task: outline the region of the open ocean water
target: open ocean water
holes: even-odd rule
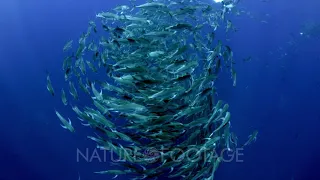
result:
[[[232,115],[231,128],[238,136],[240,142],[244,143],[253,130],[259,130],[257,141],[246,147],[241,158],[242,162],[223,163],[219,168],[216,175],[216,180],[320,180],[320,133],[320,5],[318,1],[260,0],[242,0],[237,7],[245,12],[238,16],[233,16],[232,21],[238,31],[231,34],[225,42],[233,49],[237,71],[237,87],[233,87],[229,74],[222,73],[217,85],[218,98],[229,103]],[[77,180],[80,173],[81,180],[112,179],[110,175],[97,175],[92,172],[108,169],[108,157],[104,157],[100,154],[101,161],[94,157],[90,163],[81,158],[77,160],[77,150],[93,149],[96,145],[85,136],[90,131],[79,123],[74,121],[75,133],[71,133],[60,127],[60,123],[54,112],[55,108],[72,118],[77,119],[71,110],[62,106],[60,98],[53,98],[46,90],[46,71],[50,71],[51,79],[55,85],[64,83],[62,68],[63,55],[62,48],[68,39],[77,39],[87,27],[88,21],[94,18],[96,13],[113,8],[118,5],[128,4],[127,0],[62,0],[0,0],[0,124],[0,180]],[[120,176],[116,179],[129,179],[124,176]],[[242,61],[250,56],[252,61]]]

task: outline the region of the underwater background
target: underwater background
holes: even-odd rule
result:
[[[237,87],[233,87],[229,75],[219,75],[218,88],[218,97],[229,103],[232,116],[232,128],[237,134],[240,141],[244,142],[250,132],[256,129],[260,132],[256,141],[244,150],[243,162],[223,163],[217,171],[216,179],[227,180],[231,179],[246,180],[320,180],[320,153],[319,133],[320,121],[320,43],[320,2],[312,1],[280,0],[258,1],[249,0],[240,2],[238,6],[247,12],[233,18],[233,22],[238,31],[230,35],[227,44],[231,46],[234,52],[238,77]],[[50,71],[55,84],[64,83],[61,67],[63,57],[62,48],[67,40],[78,38],[86,28],[89,20],[93,19],[96,13],[113,8],[118,5],[128,4],[127,0],[93,0],[89,1],[61,0],[52,1],[42,0],[0,0],[0,101],[0,180],[65,180],[78,179],[80,173],[82,180],[111,179],[112,176],[92,174],[94,171],[108,169],[108,163],[95,160],[88,162],[83,160],[77,161],[77,149],[95,148],[95,144],[83,135],[89,130],[75,122],[76,133],[70,133],[61,127],[54,113],[54,108],[63,109],[59,98],[54,98],[46,91],[46,71]],[[65,110],[64,113],[70,113],[70,118],[75,117],[72,111]],[[242,60],[249,56],[253,58],[248,63]],[[317,24],[312,28],[305,28],[311,24]],[[126,179],[124,176],[117,179]]]

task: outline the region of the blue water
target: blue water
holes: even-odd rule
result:
[[[301,36],[301,25],[308,21],[320,22],[319,2],[313,1],[293,1],[285,0],[279,1],[271,0],[267,2],[243,0],[239,5],[251,14],[233,18],[233,22],[238,29],[237,33],[230,35],[231,40],[227,42],[232,48],[235,55],[238,80],[236,88],[232,87],[232,80],[227,76],[221,76],[218,87],[219,98],[228,102],[232,116],[232,128],[238,135],[240,141],[244,142],[253,130],[259,129],[258,140],[243,151],[242,163],[223,163],[217,173],[217,180],[293,180],[320,180],[319,134],[320,116],[320,39]],[[87,128],[75,123],[76,133],[72,134],[61,128],[54,112],[55,107],[72,118],[76,118],[69,108],[63,108],[60,98],[52,98],[46,89],[46,70],[50,71],[53,83],[62,84],[64,80],[61,69],[63,56],[62,47],[68,39],[77,39],[82,32],[86,30],[88,21],[92,19],[96,13],[127,2],[126,0],[113,1],[109,0],[58,0],[54,1],[42,0],[0,0],[0,107],[0,180],[65,180],[78,179],[78,172],[83,180],[96,180],[110,178],[110,176],[96,175],[91,172],[108,169],[109,165],[96,159],[91,162],[77,161],[77,149],[95,148],[94,143],[86,138]],[[242,59],[252,55],[252,61],[243,63]],[[289,45],[290,40],[295,40],[296,45]]]

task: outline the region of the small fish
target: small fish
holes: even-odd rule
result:
[[[112,130],[112,132],[118,136],[121,140],[129,142],[133,142],[131,138],[127,135],[123,133],[119,132],[115,130]]]
[[[148,97],[149,99],[153,99],[157,98],[164,99],[171,98],[177,95],[179,91],[180,93],[183,89],[184,88],[178,86],[173,88],[164,89],[149,96]]]
[[[232,70],[232,74],[233,84],[234,88],[236,86],[236,82],[237,78],[236,79],[237,75],[236,77],[236,72],[233,68]]]
[[[149,32],[143,35],[149,37],[154,37],[152,38],[156,37],[160,37],[161,38],[169,36],[174,34],[174,33],[170,31],[171,32],[167,31],[151,31],[153,32]]]
[[[90,61],[86,61],[88,66],[89,66],[89,67],[94,73],[98,72],[98,71],[94,65],[94,63],[93,65]]]
[[[74,128],[73,127],[70,119],[68,118],[69,121],[68,121],[63,117],[61,115],[58,111],[55,111],[56,114],[62,123],[61,126],[65,129],[67,129],[71,132],[75,132]]]
[[[127,85],[133,85],[134,83],[134,79],[132,75],[123,75],[125,76],[117,77],[113,76],[112,78],[118,83],[120,84]]]
[[[103,115],[104,115],[108,112],[107,108],[97,101],[95,99],[93,102],[94,104],[102,114]]]
[[[164,29],[169,30],[169,29],[173,30],[188,29],[189,29],[189,30],[193,28],[194,27],[190,24],[184,23],[178,23],[178,24],[171,26],[170,26]]]
[[[252,57],[250,56],[248,57],[243,59],[244,62],[247,62],[252,60]]]
[[[86,75],[86,68],[84,60],[81,58],[79,61],[79,68],[82,74],[85,75]]]
[[[252,134],[253,135],[249,135],[248,138],[249,138],[246,143],[242,145],[242,149],[245,145],[246,146],[252,143],[253,142],[255,142],[257,138],[258,132],[256,129]]]
[[[112,9],[117,12],[121,12],[121,14],[123,10],[124,11],[129,10],[129,7],[125,5],[120,5],[122,6],[117,6],[116,8]]]
[[[88,28],[91,28],[92,26],[93,29],[96,34],[97,32],[96,25],[94,21],[89,21],[89,24],[91,27]],[[88,33],[88,35],[89,35],[89,34]]]
[[[66,44],[65,44],[63,48],[63,52],[67,52],[66,51],[72,48],[73,40],[68,41]]]
[[[166,7],[166,5],[162,3],[152,2],[148,3],[147,3],[137,6],[135,7],[137,8],[162,8]]]
[[[75,87],[74,88],[74,84],[70,81],[69,82],[69,89],[70,93],[74,98],[76,100],[80,99],[78,98],[78,94]]]
[[[68,67],[65,71],[65,81],[67,81],[70,77],[71,69],[72,71],[71,67]]]
[[[230,141],[230,142],[236,146],[237,146],[238,142],[238,138],[235,134],[235,133],[232,132],[229,137]]]
[[[66,95],[64,89],[62,89],[61,92],[61,98],[64,105],[65,105],[69,104],[67,102]]]
[[[69,68],[71,67],[72,60],[72,56],[69,56],[65,57],[65,58],[63,62],[63,70],[65,71]]]
[[[97,19],[98,18],[109,19],[120,19],[120,17],[116,14],[108,12],[103,12],[96,14]]]
[[[222,120],[222,122],[219,127],[218,127],[211,133],[209,137],[210,137],[220,130],[227,125],[230,121],[230,116],[231,116],[230,112],[226,112],[226,113],[225,117],[221,118]]]
[[[226,32],[227,32],[231,29],[233,28],[232,22],[229,20],[227,20]]]
[[[100,90],[100,92],[97,91],[95,87],[95,84],[93,83],[91,83],[91,88],[93,93],[95,97],[92,99],[95,99],[99,101],[103,101],[103,97],[102,90]]]
[[[53,97],[55,94],[54,89],[53,89],[49,74],[48,72],[47,75],[47,89]]]
[[[90,95],[90,93],[88,89],[89,86],[84,84],[83,83],[81,78],[79,78],[78,81],[79,87],[80,85],[81,90]]]
[[[93,173],[102,174],[115,174],[113,175],[127,174],[128,172],[128,170],[108,170],[104,171],[95,172]]]
[[[149,53],[149,56],[152,57],[157,57],[162,55],[165,53],[162,51],[153,51]]]

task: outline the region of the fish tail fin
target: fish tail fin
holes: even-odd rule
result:
[[[60,124],[62,128],[67,129],[69,129],[67,127],[61,124]]]

